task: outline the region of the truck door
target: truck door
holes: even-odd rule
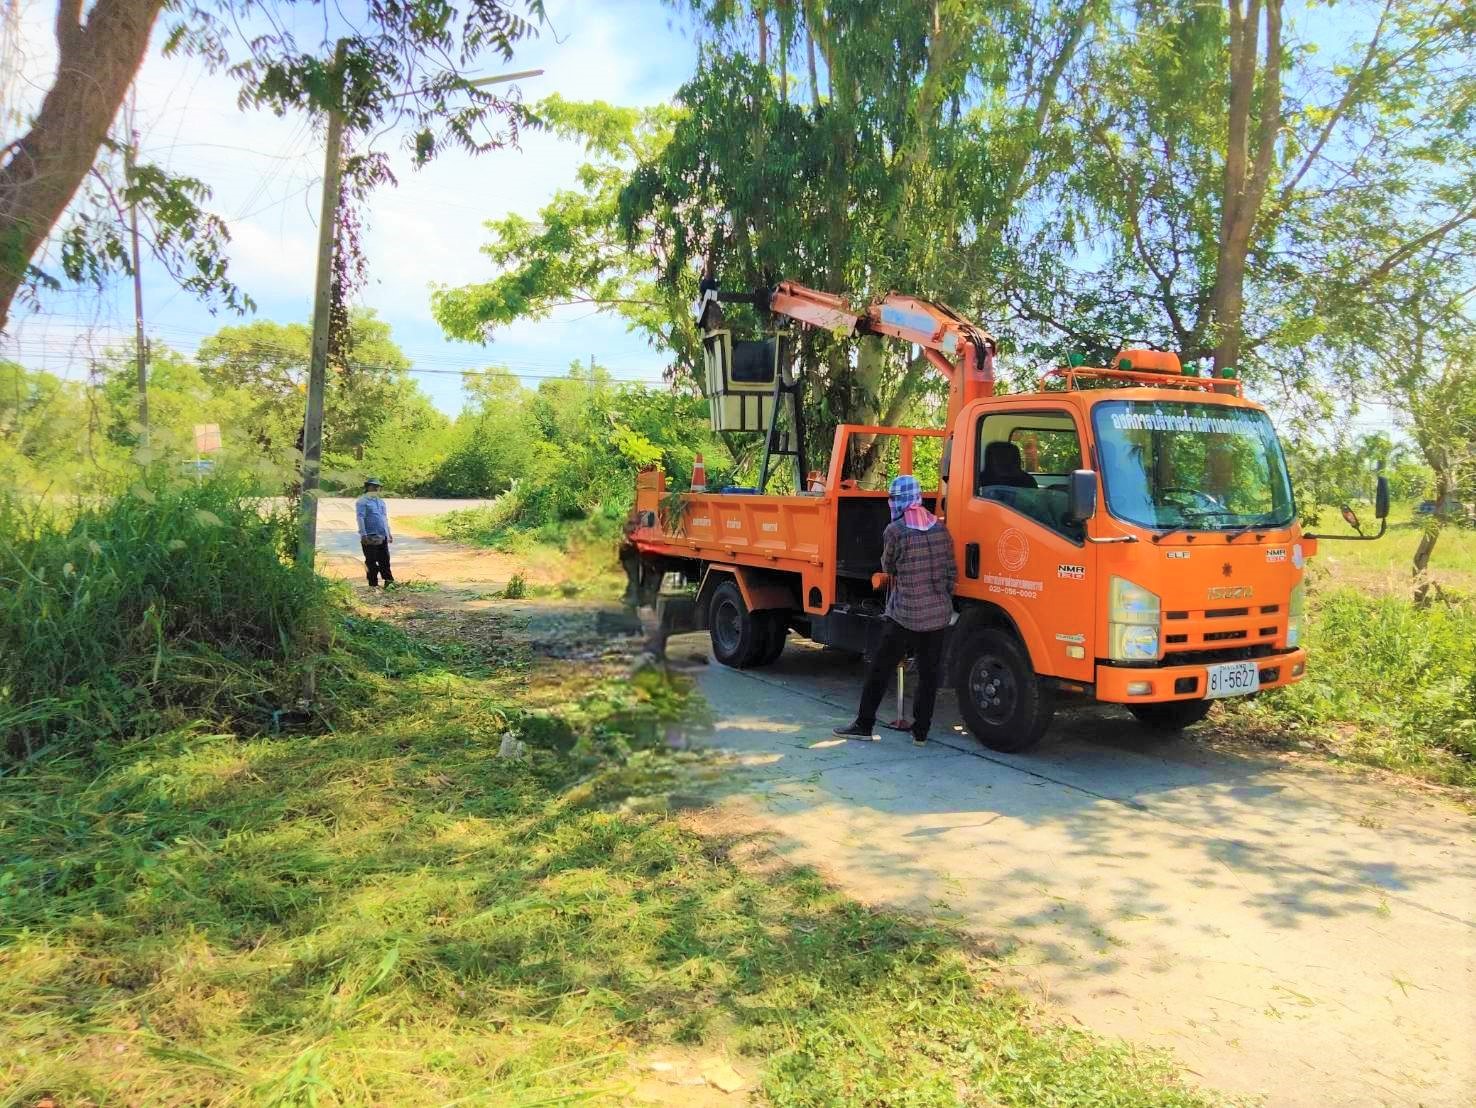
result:
[[[1090,683],[1093,678],[1093,656],[1095,549],[1085,541],[1084,527],[1069,518],[1067,488],[1070,472],[1083,466],[1083,432],[1072,409],[1063,404],[1035,403],[1026,405],[991,405],[975,408],[968,424],[961,420],[958,434],[969,436],[950,482],[949,525],[955,542],[959,572],[958,595],[996,605],[1010,616],[1024,641],[1037,672]]]

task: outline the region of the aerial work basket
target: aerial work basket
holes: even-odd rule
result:
[[[709,401],[711,424],[714,431],[764,432],[768,430],[773,412],[776,380],[788,374],[788,360],[791,355],[788,337],[777,333],[755,340],[735,340],[730,330],[718,329],[703,334],[703,347],[705,367],[704,395]]]
[[[765,310],[771,296],[765,289],[751,294],[724,294],[706,280],[696,316],[703,335],[704,376],[703,393],[709,404],[710,420],[714,432],[744,432],[765,434],[765,450],[756,489],[765,492],[775,458],[787,457],[794,463],[794,490],[803,490],[805,469],[804,430],[800,382],[795,372],[793,338],[788,332],[774,331],[759,339],[735,339],[722,314],[721,301],[750,303]]]

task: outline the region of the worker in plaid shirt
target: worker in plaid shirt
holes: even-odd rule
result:
[[[888,678],[905,655],[913,655],[918,667],[918,686],[914,701],[912,732],[915,746],[926,745],[939,683],[944,632],[954,617],[953,592],[957,577],[951,537],[943,523],[923,506],[920,486],[912,475],[901,475],[891,482],[889,499],[892,520],[884,531],[881,565],[888,588],[883,636],[869,663],[856,721],[833,732],[840,737],[873,737],[876,712],[885,693]]]

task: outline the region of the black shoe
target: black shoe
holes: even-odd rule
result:
[[[925,734],[920,736],[914,733],[913,738],[913,745],[917,747],[926,747],[928,740]]]
[[[847,725],[835,727],[832,732],[835,736],[849,738],[862,738],[869,739],[873,738],[874,730],[870,728],[863,728],[856,722]]]

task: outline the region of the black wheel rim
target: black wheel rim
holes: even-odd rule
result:
[[[741,614],[736,604],[729,600],[723,600],[717,605],[712,618],[712,635],[722,653],[730,655],[737,651],[741,635]]]
[[[993,655],[985,655],[976,659],[970,669],[968,685],[969,693],[981,717],[991,726],[1002,726],[1008,723],[1016,712],[1019,690],[1014,674],[1001,658]]]

